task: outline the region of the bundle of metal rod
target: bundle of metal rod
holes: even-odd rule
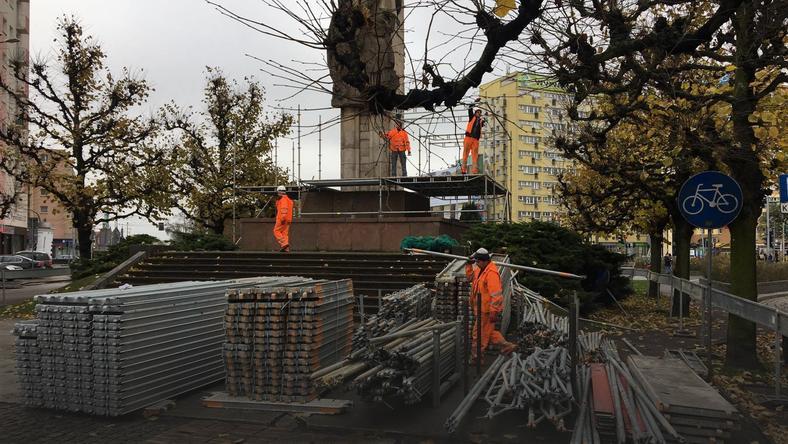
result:
[[[235,396],[245,396],[253,400],[290,402],[308,402],[317,397],[319,393],[311,375],[324,367],[343,361],[351,351],[353,328],[353,288],[351,280],[317,281],[304,279],[281,286],[260,286],[229,291],[225,323],[226,336],[224,350],[227,377],[226,381],[228,394]]]
[[[651,442],[664,443],[670,441],[683,441],[683,439],[663,414],[658,409],[653,397],[648,392],[642,381],[638,381],[617,356],[611,353],[607,355],[607,363],[590,363],[590,372],[591,384],[589,390],[592,396],[588,400],[590,412],[593,417],[590,430],[580,430],[580,442]],[[581,412],[580,421],[589,419]]]
[[[471,408],[478,398],[484,391],[490,383],[493,378],[497,375],[500,368],[506,360],[506,356],[499,355],[477,381],[446,421],[444,426],[449,433],[454,433],[460,425]]]
[[[27,382],[40,389],[40,397],[25,400],[44,407],[114,416],[124,414],[161,400],[222,380],[224,376],[221,359],[222,321],[225,293],[228,288],[277,279],[275,277],[211,282],[189,282],[143,286],[126,289],[110,289],[35,296],[38,323],[34,340],[28,336],[25,345],[30,350],[37,350],[40,357],[40,375],[29,371]],[[29,354],[22,359],[34,361]]]
[[[511,357],[503,363],[489,387],[484,397],[489,406],[486,416],[491,418],[510,410],[528,410],[528,427],[535,427],[545,419],[551,421],[560,432],[566,430],[563,418],[572,411],[573,394],[570,379],[570,359],[568,351],[561,346],[547,349],[537,349],[525,358],[518,353],[513,353]]]
[[[368,346],[368,338],[383,336],[404,323],[414,319],[424,319],[430,316],[432,293],[423,283],[387,295],[382,298],[382,306],[377,314],[367,317],[362,325],[358,327],[353,336],[353,349],[358,350]]]
[[[570,443],[571,444],[601,443],[601,439],[592,416],[591,379],[591,371],[589,366],[583,365],[578,367],[577,376],[577,385],[580,396],[576,402],[579,406]]]
[[[15,323],[13,331],[15,338],[16,372],[17,376],[17,381],[22,393],[24,402],[26,405],[38,407],[43,405],[42,388],[40,383],[41,375],[41,355],[37,340],[38,320],[31,320],[29,321],[22,321]]]
[[[354,379],[353,384],[363,399],[379,402],[385,402],[390,405],[398,401],[408,404],[417,403],[432,390],[434,377],[433,368],[433,352],[435,348],[433,333],[428,331],[397,339],[377,349],[373,354],[370,369]],[[442,330],[439,334],[439,389],[442,393],[458,380],[458,356],[461,356],[461,339],[459,326],[455,325]],[[431,319],[418,328],[426,328],[438,326],[442,322]]]
[[[433,317],[444,322],[449,322],[457,320],[459,316],[469,316],[469,326],[473,326],[473,320],[468,305],[470,293],[470,282],[465,273],[466,260],[454,260],[436,276],[435,285],[436,290],[435,305]]]
[[[349,380],[364,371],[369,369],[371,363],[373,368],[376,364],[372,358],[376,348],[362,347],[354,350],[348,358],[336,364],[320,369],[312,374],[312,378],[318,388],[326,389],[335,387]],[[432,318],[418,320],[412,319],[392,328],[387,334],[402,333],[419,328],[421,328],[434,321]],[[404,341],[400,338],[390,340],[382,344],[378,344],[377,347],[388,350]],[[366,342],[372,339],[377,339],[378,336],[365,339]]]

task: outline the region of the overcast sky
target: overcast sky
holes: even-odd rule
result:
[[[98,39],[108,56],[107,65],[115,73],[125,66],[141,72],[155,89],[147,105],[151,113],[171,99],[182,105],[200,106],[206,66],[220,67],[228,77],[241,79],[245,76],[254,76],[265,86],[269,106],[320,108],[331,106],[329,95],[312,93],[282,102],[293,91],[276,84],[281,82],[260,71],[262,64],[245,55],[250,54],[263,59],[272,59],[285,63],[295,59],[321,63],[322,53],[294,43],[286,42],[262,35],[220,14],[215,8],[201,0],[33,0],[31,4],[31,54],[35,57],[51,54],[57,19],[65,14],[78,16],[87,32]],[[253,0],[219,0],[218,2],[239,13],[271,23],[281,24],[282,29],[296,31],[295,23],[284,17],[279,17],[261,2]],[[339,178],[339,129],[335,126],[323,132],[323,153],[322,178]],[[302,138],[302,178],[318,177],[317,134]],[[423,52],[423,37],[420,30],[429,18],[429,11],[417,11],[409,17],[406,39],[410,50]],[[302,113],[302,123],[304,127],[317,125],[319,116],[326,122],[339,117],[338,109]],[[289,139],[279,142],[278,159],[280,166],[290,168],[292,158]],[[132,234],[142,232],[157,234],[151,226],[140,221],[131,221],[130,226]],[[441,167],[441,161],[433,159],[433,169]],[[454,154],[449,152],[440,157],[450,159]],[[431,37],[431,43],[439,39],[438,35]],[[305,127],[304,134],[311,131]]]

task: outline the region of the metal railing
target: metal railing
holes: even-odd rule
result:
[[[781,390],[781,372],[783,363],[782,356],[783,336],[788,335],[788,313],[775,308],[722,291],[712,287],[711,294],[711,305],[728,313],[741,317],[775,333],[775,393],[779,398]],[[671,286],[671,296],[676,290],[702,300],[705,307],[709,293],[709,285],[694,282],[669,274],[655,273],[649,270],[634,268],[624,268],[621,273],[633,277],[645,277],[648,281]],[[710,331],[711,318],[705,320],[705,331]],[[708,356],[711,356],[711,350],[707,350]]]

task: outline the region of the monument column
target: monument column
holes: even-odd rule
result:
[[[389,162],[387,146],[377,133],[388,131],[394,124],[388,116],[372,114],[369,110],[368,102],[361,91],[335,80],[340,77],[331,75],[334,79],[332,106],[341,109],[340,144],[341,178],[356,178],[389,176]],[[371,86],[381,85],[390,88],[395,88],[401,93],[404,88],[404,9],[402,0],[366,0],[365,5],[371,17],[367,24],[358,31],[356,40]]]

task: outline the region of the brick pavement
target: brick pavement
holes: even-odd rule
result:
[[[31,409],[18,404],[0,402],[0,441],[5,444],[52,443],[64,444],[133,443],[158,444],[185,443],[216,444],[265,443],[271,442],[290,443],[384,443],[411,442],[407,439],[390,439],[376,435],[348,432],[343,434],[308,430],[290,416],[283,414],[274,423],[258,424],[248,422],[224,421],[169,416],[147,419],[140,414],[133,414],[120,418],[102,418],[79,414],[72,414],[41,409]]]

